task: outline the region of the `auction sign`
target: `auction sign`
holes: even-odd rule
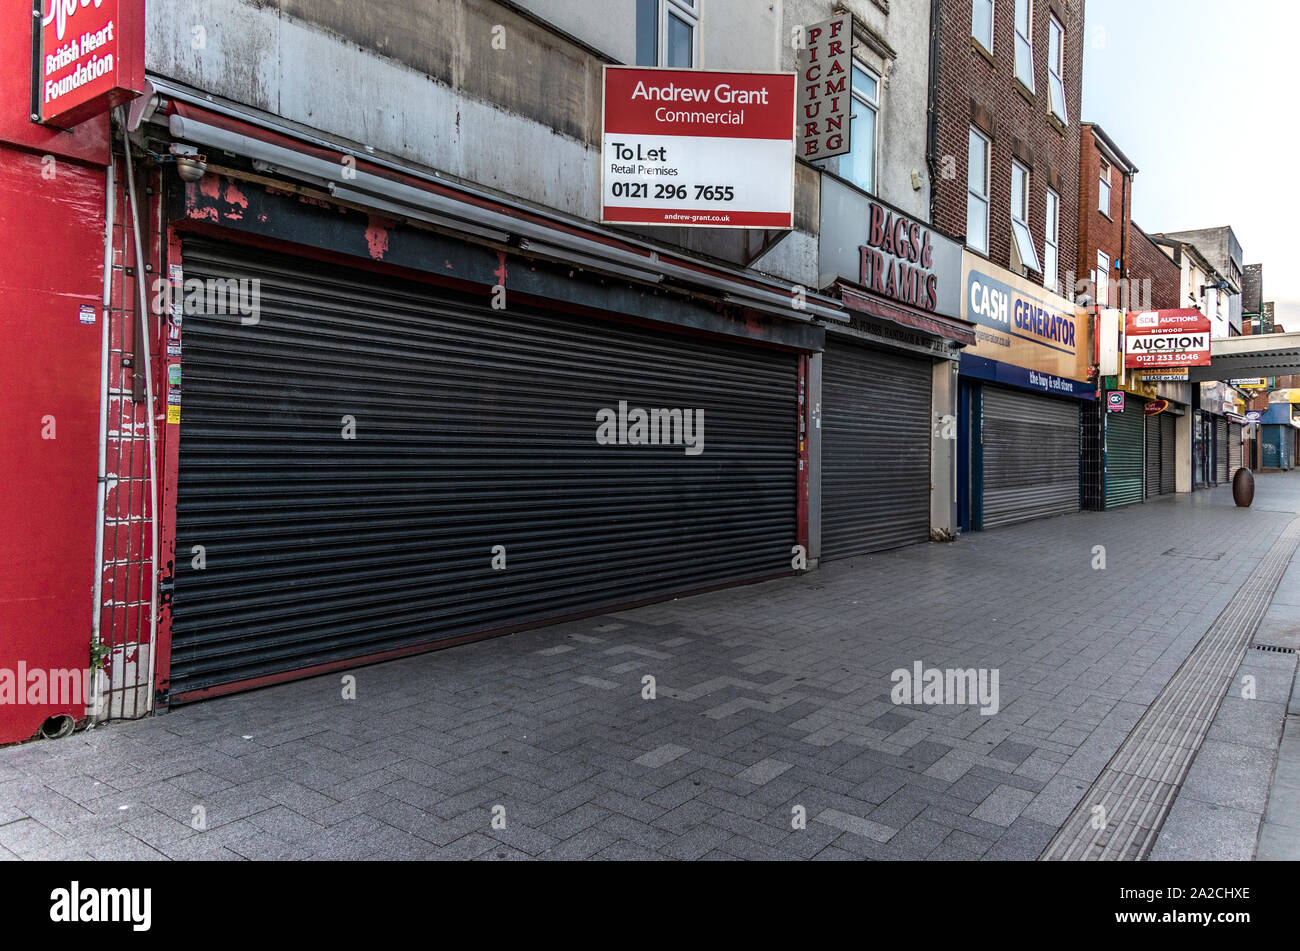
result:
[[[31,120],[66,129],[142,94],[144,87],[144,0],[33,0],[31,9],[33,45]]]
[[[761,73],[608,66],[604,68],[601,221],[609,223],[696,227],[789,229],[793,227],[795,102],[794,73]]]
[[[1195,308],[1127,313],[1125,323],[1125,369],[1206,366],[1211,365],[1210,320]]]

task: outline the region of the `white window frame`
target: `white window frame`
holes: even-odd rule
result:
[[[1097,269],[1094,282],[1096,290],[1098,306],[1109,307],[1109,298],[1111,258],[1104,252],[1098,249],[1097,256]]]
[[[700,53],[699,5],[703,0],[659,0],[659,36],[657,61],[659,66],[668,66],[668,28],[670,15],[674,15],[691,29],[692,50],[690,68],[701,68]]]
[[[1013,158],[1011,177],[1012,181],[1010,213],[1013,244],[1022,264],[1030,271],[1041,272],[1042,266],[1038,258],[1028,220],[1028,212],[1030,207],[1032,174],[1029,168]],[[1021,200],[1017,209],[1015,199],[1016,181],[1019,176],[1022,180],[1021,189]]]
[[[1098,210],[1111,219],[1112,191],[1111,176],[1112,166],[1103,159],[1100,164]]]
[[[851,62],[849,81],[852,113],[850,117],[850,124],[855,116],[858,108],[870,109],[875,118],[870,156],[871,168],[871,187],[867,188],[847,173],[840,176],[870,194],[877,194],[878,178],[879,140],[879,127],[881,111],[881,100],[882,77],[879,72],[861,60],[854,58]],[[874,101],[859,92],[853,81],[853,70],[860,70],[865,73],[876,83],[876,97]],[[852,136],[850,152],[846,156],[852,156],[857,147],[857,136]],[[845,156],[841,156],[842,163]]]
[[[1014,59],[1015,63],[1015,76],[1032,92],[1036,92],[1033,56],[1033,21],[1034,7],[1033,0],[1015,0],[1016,10],[1014,29],[1015,39]],[[1020,69],[1022,45],[1027,53],[1028,75],[1023,77]],[[1027,34],[1021,32],[1019,21],[1021,10],[1025,10]]]
[[[1049,18],[1049,107],[1053,115],[1065,125],[1069,125],[1069,114],[1064,81],[1064,65],[1066,34],[1064,26],[1054,13]],[[1052,45],[1056,47],[1055,56],[1052,55]],[[1058,95],[1060,108],[1058,112],[1056,99]]]
[[[973,250],[986,255],[989,253],[990,238],[991,178],[992,142],[989,137],[971,125],[969,132],[968,147],[968,168],[967,183],[968,187],[967,210],[967,246]],[[983,192],[976,192],[970,188],[969,164],[970,158],[969,144],[976,137],[983,143],[984,151]],[[984,247],[972,244],[969,225],[972,201],[982,203],[984,226]]]
[[[1059,239],[1060,217],[1060,195],[1049,187],[1047,192],[1044,239],[1044,287],[1055,293],[1059,288]]]
[[[973,39],[987,52],[992,55],[995,30],[996,0],[972,0],[972,17],[971,34]],[[976,10],[982,7],[987,8],[989,26],[987,43],[976,32]]]

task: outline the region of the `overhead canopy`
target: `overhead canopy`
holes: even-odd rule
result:
[[[1205,367],[1190,367],[1189,380],[1193,382],[1223,381],[1256,377],[1270,377],[1300,374],[1300,332],[1292,332],[1231,337],[1211,340],[1212,365]]]

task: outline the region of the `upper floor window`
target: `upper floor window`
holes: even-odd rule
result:
[[[874,193],[876,157],[876,135],[879,106],[879,77],[875,72],[855,61],[852,70],[852,90],[851,151],[840,157],[840,175],[865,191]]]
[[[1057,292],[1059,279],[1059,216],[1060,200],[1056,192],[1049,188],[1047,192],[1045,232],[1045,243],[1043,272],[1045,288],[1053,292]]]
[[[1031,92],[1035,90],[1032,38],[1032,0],[1015,0],[1015,75]]]
[[[994,0],[973,0],[972,7],[972,37],[987,51],[991,53],[993,48]]]
[[[1109,255],[1099,250],[1097,254],[1097,269],[1095,274],[1096,302],[1099,306],[1109,307],[1109,277],[1111,261]]]
[[[1069,120],[1063,77],[1064,73],[1064,46],[1065,40],[1064,27],[1054,15],[1049,18],[1049,55],[1048,59],[1050,106],[1052,113],[1063,123],[1068,124]]]
[[[657,66],[692,68],[698,64],[699,0],[636,0],[636,63],[640,66]]]
[[[1111,167],[1103,160],[1100,165],[1098,210],[1109,217],[1111,216]]]
[[[972,127],[969,133],[968,162],[968,201],[966,235],[966,243],[972,250],[985,254],[989,252],[990,157],[992,144],[989,139]]]
[[[1030,179],[1029,169],[1013,159],[1010,215],[1015,248],[1024,267],[1033,271],[1042,271],[1028,222]]]

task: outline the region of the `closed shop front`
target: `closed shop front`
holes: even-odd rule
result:
[[[418,284],[197,240],[184,245],[186,278],[260,282],[261,316],[255,328],[202,312],[185,316],[185,406],[180,430],[177,547],[206,551],[202,571],[182,562],[176,574],[171,687],[177,693],[671,594],[788,571],[796,533],[796,357],[790,354],[551,313],[500,313],[439,297]],[[645,413],[659,415],[645,437]],[[612,423],[598,435],[599,413]]]
[[[963,351],[960,364],[958,479],[959,524],[966,530],[990,529],[1032,519],[1076,512],[1080,509],[1081,408],[1095,398],[1095,388],[1088,380],[1088,323],[1084,312],[1068,301],[967,251],[964,258],[963,316],[979,325],[978,344]]]
[[[1216,417],[1214,421],[1215,437],[1215,462],[1216,482],[1220,484],[1227,482],[1229,477],[1229,459],[1228,455],[1229,431],[1229,423],[1224,417]]]
[[[1105,498],[1107,509],[1143,501],[1145,497],[1144,480],[1145,476],[1144,447],[1146,427],[1142,409],[1143,403],[1130,396],[1126,401],[1125,411],[1118,413],[1107,413],[1105,417]]]
[[[1235,472],[1243,466],[1243,426],[1236,423],[1229,423],[1228,462],[1228,478],[1230,479]]]
[[[1160,494],[1172,494],[1176,492],[1177,465],[1177,439],[1176,434],[1177,418],[1167,413],[1163,413],[1158,416],[1160,432],[1160,444],[1161,464],[1159,490]]]
[[[1145,474],[1144,497],[1149,498],[1160,494],[1161,470],[1162,458],[1160,448],[1160,433],[1159,416],[1148,416],[1145,420]]]
[[[822,369],[822,554],[827,560],[929,540],[930,464],[931,361],[828,338]]]
[[[1079,511],[1079,476],[1080,424],[1078,403],[992,386],[982,387],[983,453],[982,527],[986,529],[1031,519]]]

